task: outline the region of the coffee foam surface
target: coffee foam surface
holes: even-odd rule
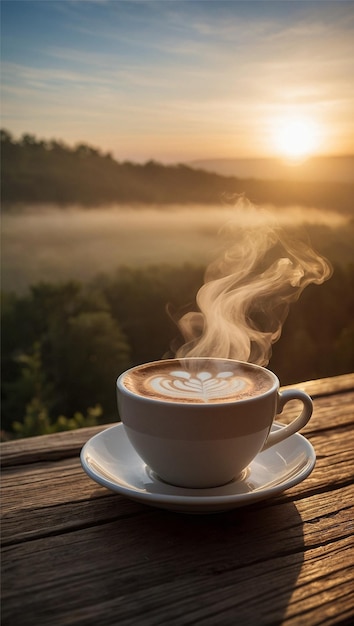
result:
[[[265,371],[254,369],[246,364],[236,363],[229,361],[207,361],[202,359],[191,361],[164,361],[143,365],[127,373],[124,377],[123,382],[125,387],[136,394],[160,400],[175,402],[202,403],[214,403],[245,399],[254,396],[260,395],[272,387],[273,382]]]

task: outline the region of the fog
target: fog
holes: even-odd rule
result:
[[[179,265],[188,262],[196,265],[209,263],[220,251],[224,243],[225,225],[232,224],[232,232],[237,234],[237,227],[250,219],[253,223],[255,213],[244,212],[241,218],[238,211],[236,223],[234,209],[229,206],[204,207],[200,206],[182,207],[111,207],[86,210],[76,207],[62,209],[53,206],[39,207],[32,206],[21,210],[4,213],[2,220],[2,289],[23,292],[28,286],[41,280],[50,281],[77,279],[85,281],[103,272],[111,272],[123,265],[138,266],[165,263]],[[327,230],[340,229],[345,230],[349,221],[348,217],[335,213],[300,207],[277,209],[268,206],[266,216],[262,211],[256,215],[261,224],[262,220],[275,219],[285,227],[302,225],[327,227]]]

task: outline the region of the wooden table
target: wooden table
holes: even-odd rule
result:
[[[280,624],[299,625],[354,623],[353,526],[354,374],[298,384],[314,397],[315,413],[304,432],[317,451],[317,463],[314,471],[305,481],[272,499],[224,513],[209,515],[185,515],[136,503],[99,486],[84,473],[79,462],[80,447],[99,429],[85,429],[2,444],[2,624],[10,626],[75,624],[86,625],[170,625],[199,624],[204,626]]]

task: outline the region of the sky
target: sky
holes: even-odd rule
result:
[[[152,159],[164,162],[188,162],[195,159],[260,157],[297,154],[354,154],[354,1],[327,0],[228,0],[1,0],[1,126],[18,137],[24,133],[34,134],[38,139],[58,139],[70,145],[86,143],[112,153],[117,159],[142,162]]]

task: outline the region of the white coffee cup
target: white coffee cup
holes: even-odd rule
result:
[[[313,408],[312,400],[305,392],[293,389],[280,392],[278,378],[270,371],[257,365],[228,359],[204,358],[184,358],[158,361],[137,366],[126,371],[117,379],[117,394],[119,414],[128,437],[136,451],[154,473],[163,480],[174,485],[191,488],[202,488],[219,486],[239,477],[258,453],[289,437],[305,426],[311,417]],[[275,417],[282,412],[284,405],[291,400],[300,400],[303,405],[301,413],[289,425],[271,432],[271,428]]]

